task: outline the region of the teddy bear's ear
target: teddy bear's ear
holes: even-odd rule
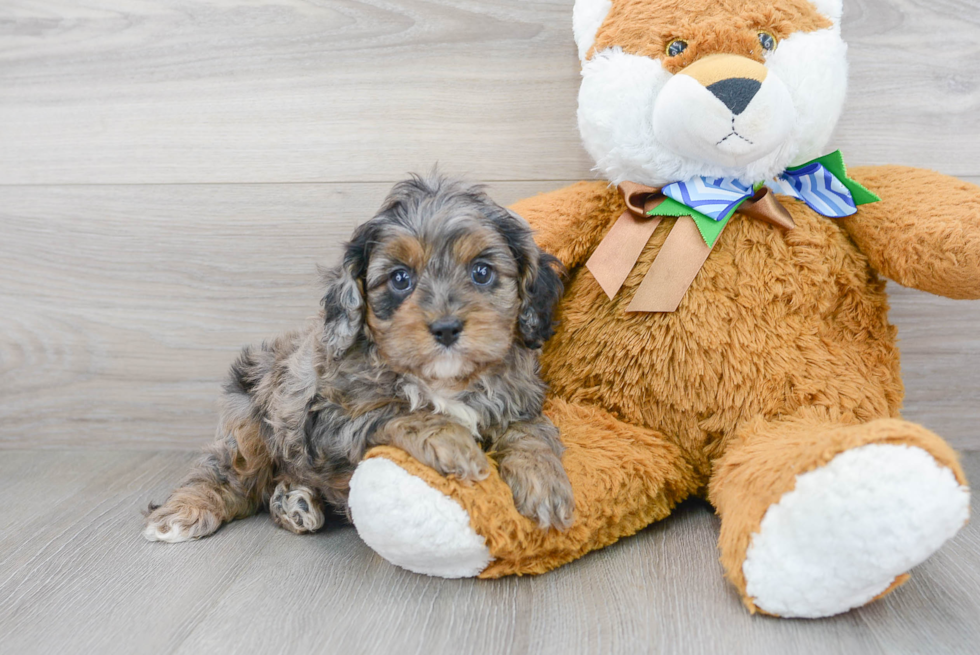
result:
[[[582,62],[594,43],[597,32],[611,9],[612,0],[576,0],[573,11],[573,29],[575,41],[578,47],[579,57]]]
[[[831,19],[835,25],[839,25],[841,19],[843,7],[843,0],[810,0],[812,4],[816,7],[818,11]]]

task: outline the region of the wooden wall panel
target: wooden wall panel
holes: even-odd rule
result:
[[[0,184],[75,183],[194,183],[388,181],[436,161],[484,180],[575,179],[590,176],[591,162],[580,145],[574,119],[579,67],[571,35],[571,0],[378,0],[313,2],[305,0],[143,2],[112,0],[29,2],[15,0],[0,7]],[[980,2],[975,0],[847,0],[843,32],[850,45],[851,91],[836,141],[852,163],[912,163],[958,175],[980,175],[980,49]]]

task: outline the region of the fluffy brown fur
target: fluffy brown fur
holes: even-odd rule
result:
[[[555,426],[541,414],[545,389],[538,375],[537,349],[551,333],[551,313],[563,289],[558,262],[537,248],[523,219],[490,201],[478,188],[438,177],[416,178],[396,185],[379,214],[359,228],[346,249],[342,264],[324,273],[326,288],[320,317],[304,331],[283,335],[259,348],[246,348],[231,370],[218,438],[182,486],[160,507],[151,508],[144,535],[153,540],[178,541],[208,536],[226,522],[268,507],[276,524],[295,532],[313,532],[324,523],[324,504],[346,512],[350,477],[368,447],[394,444],[440,473],[468,483],[486,478],[490,467],[481,445],[490,450],[512,492],[517,511],[534,519],[540,528],[569,526],[574,502],[560,458],[563,449]]]
[[[818,13],[809,0],[757,0],[746,2],[739,0],[677,0],[659,3],[657,11],[651,11],[648,0],[620,0],[615,2],[597,35],[595,43],[588,55],[611,46],[618,46],[628,53],[661,59],[666,70],[676,73],[706,54],[737,54],[762,62],[764,53],[758,39],[758,33],[763,30],[780,40],[797,31],[811,31],[831,27],[830,20]],[[679,56],[667,56],[666,49],[671,41],[682,36],[688,47]]]

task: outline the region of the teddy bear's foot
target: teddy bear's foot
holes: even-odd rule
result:
[[[840,453],[825,466],[797,477],[795,488],[769,508],[749,546],[743,568],[746,580],[746,594],[764,611],[786,617],[816,617],[834,615],[865,604],[885,592],[898,577],[926,559],[959,530],[968,518],[969,495],[948,468],[940,467],[930,454],[919,448],[901,445],[871,444]]]
[[[360,536],[372,549],[391,563],[414,572],[446,578],[474,577],[483,571],[491,561],[491,555],[483,537],[479,536],[470,525],[470,517],[458,503],[389,459],[378,457],[361,462],[350,481],[349,507],[352,519]]]
[[[751,437],[726,456],[711,490],[722,510],[723,532],[721,546],[726,564],[732,562],[733,550],[745,546],[744,556],[733,578],[750,607],[780,616],[813,618],[834,615],[865,604],[891,591],[908,578],[904,574],[930,556],[965,524],[969,513],[969,492],[948,446],[924,429],[903,421],[887,419],[857,426],[828,428],[805,436],[791,428],[785,436],[800,448],[765,448],[766,429]],[[764,509],[764,514],[748,533],[736,534],[731,530],[746,530],[755,516],[741,511],[731,502],[741,494],[753,496],[775,490],[767,484],[787,482],[773,472],[772,467],[790,467],[803,466],[784,492]],[[829,460],[813,466],[809,458],[823,447]],[[751,460],[750,450],[767,451],[765,459]],[[731,465],[740,458],[738,474]]]

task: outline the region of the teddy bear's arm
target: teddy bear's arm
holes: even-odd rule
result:
[[[875,269],[902,285],[957,299],[980,299],[980,187],[928,170],[897,166],[850,168],[849,175],[881,197],[880,202],[860,206],[856,215],[841,219],[841,223]]]
[[[624,206],[616,189],[601,181],[591,182],[580,182],[561,189],[522,200],[513,205],[511,209],[526,219],[534,231],[535,240],[541,248],[559,258],[564,265],[571,269],[584,263],[607,231],[612,222],[623,212]]]

